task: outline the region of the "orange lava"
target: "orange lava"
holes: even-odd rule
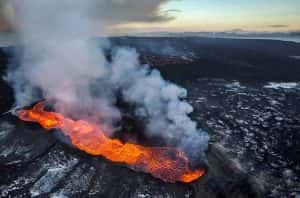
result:
[[[65,117],[61,114],[58,113],[45,111],[43,102],[36,104],[31,110],[21,110],[17,112],[18,117],[23,121],[36,122],[38,123],[47,130],[56,129],[60,129],[65,135],[69,137],[73,145],[86,153],[97,156],[102,156],[111,161],[129,165],[132,169],[148,173],[166,182],[178,182],[189,183],[201,177],[206,172],[202,169],[191,170],[189,167],[189,161],[184,152],[180,149],[172,147],[147,147],[130,143],[123,143],[117,139],[112,139],[105,136],[99,125],[82,120],[75,121]]]

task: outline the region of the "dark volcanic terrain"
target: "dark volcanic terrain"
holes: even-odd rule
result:
[[[163,75],[172,80],[194,80],[198,78],[205,78],[207,77],[257,82],[258,81],[300,81],[300,59],[294,58],[300,55],[300,43],[269,40],[235,39],[207,38],[195,37],[171,38],[155,38],[123,37],[120,38],[112,38],[111,42],[113,46],[129,46],[135,48],[141,53],[145,60],[145,62],[149,62],[160,69]]]
[[[138,173],[119,165],[111,163],[103,159],[89,156],[57,140],[60,132],[47,133],[37,125],[22,122],[10,114],[2,115],[0,119],[0,197],[27,197],[32,196],[63,197],[216,197],[294,197],[300,194],[300,79],[300,60],[290,56],[300,56],[300,44],[280,41],[225,39],[192,38],[111,38],[112,46],[134,46],[141,54],[141,61],[160,69],[164,77],[181,85],[188,89],[189,95],[187,99],[196,109],[191,116],[198,122],[199,126],[210,134],[210,144],[207,154],[208,172],[203,178],[189,185],[179,184],[168,184],[142,173]],[[13,102],[13,92],[4,81],[0,79],[0,115],[9,110]],[[0,50],[0,71],[3,76],[10,57],[6,50]]]
[[[300,104],[300,83],[290,84],[266,84],[262,83],[252,84],[243,84],[236,81],[228,81],[220,79],[200,79],[186,84],[190,94],[188,101],[194,106],[195,110],[194,117],[198,122],[200,126],[211,134],[211,142],[221,144],[230,156],[236,159],[236,163],[243,168],[245,172],[252,175],[258,179],[261,185],[269,191],[269,196],[274,197],[293,197],[300,193]]]

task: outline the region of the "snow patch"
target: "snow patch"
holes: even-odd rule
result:
[[[299,87],[299,83],[295,82],[283,82],[279,83],[272,82],[268,83],[268,84],[264,86],[264,88],[275,89],[293,89]]]

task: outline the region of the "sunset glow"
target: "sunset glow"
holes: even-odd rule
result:
[[[245,1],[237,0],[221,0],[217,1],[201,0],[183,0],[181,1],[171,1],[161,7],[161,11],[169,11],[168,14],[175,16],[175,19],[167,22],[145,23],[137,23],[123,24],[117,27],[122,30],[143,32],[152,31],[173,31],[177,32],[188,31],[228,31],[232,30],[255,31],[296,31],[300,29],[300,13],[298,10],[300,7],[300,1],[294,0],[289,0],[285,1],[277,0],[272,1],[264,0]]]

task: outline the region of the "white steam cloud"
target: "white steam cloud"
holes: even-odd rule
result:
[[[53,99],[58,102],[56,109],[68,113],[68,109],[62,108],[61,104],[82,109],[91,109],[95,112],[99,112],[102,120],[105,124],[112,125],[121,118],[120,112],[116,106],[116,93],[120,93],[124,101],[136,106],[135,114],[146,119],[147,123],[146,129],[149,135],[159,136],[167,140],[175,137],[181,140],[180,146],[188,149],[193,148],[192,152],[202,155],[207,145],[208,137],[205,133],[197,129],[196,123],[191,120],[187,115],[193,111],[193,107],[184,101],[187,94],[186,90],[170,82],[165,81],[157,70],[151,70],[145,65],[140,65],[137,52],[133,49],[125,48],[115,49],[112,54],[112,60],[108,61],[103,51],[108,45],[108,40],[97,43],[88,38],[95,32],[95,24],[103,30],[111,24],[129,20],[165,20],[169,19],[157,14],[157,9],[161,3],[166,2],[159,0],[106,0],[100,1],[92,0],[86,1],[62,0],[15,0],[14,5],[18,28],[18,32],[22,39],[24,47],[20,66],[8,72],[6,77],[14,87],[16,99],[16,105],[23,106],[30,104],[42,98]],[[41,90],[41,94],[36,90]]]

